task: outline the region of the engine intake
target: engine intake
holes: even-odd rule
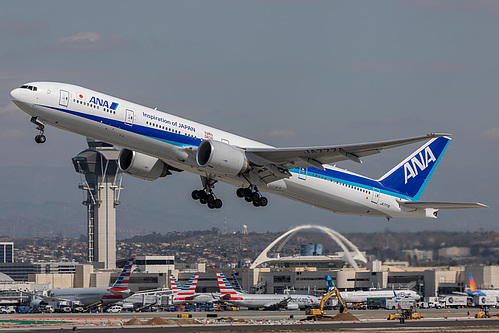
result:
[[[171,174],[168,169],[168,165],[162,161],[154,157],[126,149],[122,149],[119,155],[118,162],[120,169],[125,173],[137,178],[152,181],[157,179],[160,177],[164,177]]]
[[[198,148],[196,158],[197,163],[201,167],[210,168],[213,173],[229,175],[237,175],[242,172],[246,171],[249,167],[249,163],[245,155],[244,151],[231,145],[216,141],[208,140],[202,142]]]

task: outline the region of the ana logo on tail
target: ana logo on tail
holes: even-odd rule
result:
[[[418,169],[421,171],[425,170],[431,162],[436,162],[436,159],[434,155],[429,146],[424,149],[424,157],[423,155],[423,151],[419,152],[419,154],[415,156],[409,161],[404,164],[405,185],[410,178],[415,178],[418,174]],[[419,155],[419,160],[418,158]]]

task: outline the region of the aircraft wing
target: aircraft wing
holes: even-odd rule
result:
[[[278,309],[283,308],[287,306],[291,299],[291,297],[287,297],[289,298],[282,299],[281,301],[275,302],[270,302],[264,305],[265,308],[276,308]]]
[[[260,178],[267,183],[290,176],[288,169],[299,167],[307,168],[312,167],[324,169],[323,164],[329,164],[347,160],[351,160],[361,164],[361,157],[377,154],[386,149],[402,146],[443,136],[451,136],[448,134],[429,134],[424,136],[394,140],[347,145],[307,147],[293,148],[249,148],[245,149],[246,155],[248,159],[253,165],[257,167]]]
[[[422,202],[416,201],[418,202],[400,202],[399,204],[408,208],[421,208],[444,209],[455,209],[476,208],[486,208],[489,206],[479,203],[467,203],[445,202]]]

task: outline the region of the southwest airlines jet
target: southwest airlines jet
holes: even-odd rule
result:
[[[98,92],[74,85],[54,82],[31,82],[11,91],[12,102],[29,115],[39,131],[35,138],[36,143],[46,142],[45,126],[49,125],[121,147],[119,164],[122,171],[134,177],[152,181],[176,172],[187,171],[200,175],[203,188],[192,192],[192,198],[213,209],[222,207],[222,202],[214,193],[215,182],[221,181],[238,187],[236,195],[257,207],[267,206],[268,200],[261,192],[271,193],[337,213],[391,218],[398,217],[436,218],[439,209],[471,208],[487,207],[478,203],[426,202],[419,201],[421,195],[450,141],[449,135],[435,134],[404,139],[360,144],[290,148],[277,148],[166,113]],[[428,141],[398,165],[378,179],[372,179],[339,168],[330,164],[346,160],[361,163],[361,158],[378,153],[385,149],[397,147],[423,141]]]
[[[468,295],[471,296],[480,296],[493,297],[497,299],[499,299],[499,290],[495,289],[486,289],[478,290],[476,286],[476,284],[473,278],[471,273],[469,273],[470,289],[470,291],[468,291]]]

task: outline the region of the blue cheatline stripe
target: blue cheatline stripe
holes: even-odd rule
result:
[[[408,200],[416,200],[416,199],[405,194],[388,187],[383,186],[383,184],[377,181],[361,176],[342,172],[338,170],[334,170],[328,169],[322,170],[313,167],[307,168],[306,173],[307,177],[311,177],[318,178],[312,175],[318,175],[324,177],[328,181],[336,181],[348,185],[357,187],[371,191],[374,191],[375,188],[381,192],[381,193]],[[288,170],[298,175],[302,174],[303,176],[303,171],[297,168]]]
[[[145,136],[152,139],[168,143],[172,145],[180,147],[191,146],[198,146],[203,141],[198,138],[193,138],[185,135],[174,133],[168,131],[135,124],[131,126],[125,124],[125,122],[99,116],[66,109],[43,105],[40,106],[63,112],[110,126],[133,133]]]

